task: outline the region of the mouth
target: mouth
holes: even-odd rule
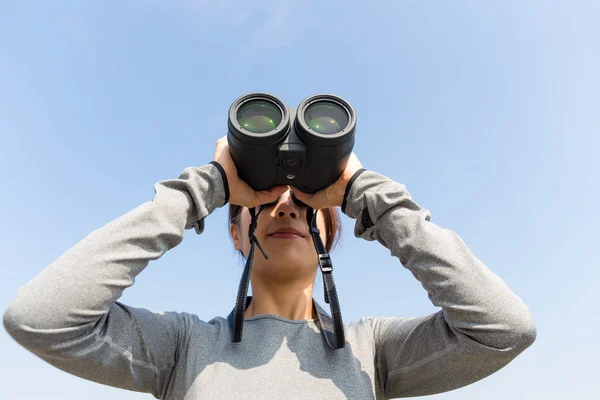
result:
[[[299,239],[304,238],[304,235],[299,231],[295,229],[289,228],[285,228],[287,229],[280,229],[268,235],[270,237],[281,239]]]

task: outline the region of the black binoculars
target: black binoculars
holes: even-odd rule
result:
[[[239,177],[255,190],[264,190],[276,186],[294,186],[303,192],[312,194],[327,187],[338,179],[345,168],[354,145],[354,137],[356,122],[356,113],[350,104],[340,97],[329,94],[318,94],[303,100],[297,108],[288,108],[278,97],[265,93],[250,93],[240,97],[233,102],[229,110],[228,125],[228,142],[232,158],[236,165]]]

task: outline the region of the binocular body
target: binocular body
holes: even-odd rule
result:
[[[350,104],[338,96],[327,94],[314,95],[302,101],[297,108],[289,108],[277,97],[264,93],[251,93],[240,97],[232,103],[229,112],[227,137],[231,155],[236,165],[239,177],[255,190],[265,190],[274,186],[287,185],[293,186],[306,193],[314,193],[327,187],[337,180],[345,168],[349,157],[353,150],[356,121],[356,113]]]

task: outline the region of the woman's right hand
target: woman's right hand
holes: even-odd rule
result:
[[[245,182],[239,178],[236,166],[231,156],[226,135],[217,141],[214,160],[222,166],[226,173],[229,186],[229,203],[250,208],[276,201],[282,193],[288,190],[288,186],[277,186],[267,190],[259,191],[255,191]]]

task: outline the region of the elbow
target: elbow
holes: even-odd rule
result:
[[[524,312],[489,321],[484,324],[477,324],[466,327],[460,330],[466,340],[465,344],[484,351],[489,351],[502,357],[509,356],[509,358],[513,358],[528,348],[535,342],[537,335],[537,330],[532,317],[528,312]]]
[[[39,313],[34,312],[31,306],[27,303],[23,304],[18,299],[14,299],[4,312],[3,317],[3,324],[6,331],[15,341],[27,348],[35,345],[40,340],[39,336],[44,332],[43,325]]]
[[[532,315],[527,307],[522,301],[507,304],[503,307],[497,307],[494,314],[493,321],[493,328],[491,332],[493,346],[502,351],[514,354],[516,356],[532,345],[535,341],[537,337],[537,329]]]
[[[526,349],[532,345],[535,341],[537,336],[537,329],[533,320],[532,316],[527,312],[517,323],[513,324],[512,330],[513,344],[516,349],[520,352]]]
[[[512,354],[516,356],[532,345],[535,341],[537,336],[537,330],[532,317],[528,312],[518,315],[514,315],[503,323],[497,324],[498,329],[490,335],[490,341],[487,345],[505,354]]]
[[[529,347],[535,342],[537,335],[537,329],[533,317],[526,306],[522,303],[512,307],[499,315],[501,321],[504,321],[498,325],[502,326],[504,347],[517,355]]]
[[[19,331],[23,331],[21,330],[22,324],[19,317],[19,312],[14,309],[14,307],[9,306],[9,308],[4,312],[3,317],[3,324],[6,331],[13,338],[18,341],[20,336]]]
[[[3,315],[3,324],[6,331],[17,343],[26,349],[39,356],[46,354],[51,351],[55,345],[60,344],[60,337],[56,337],[60,330],[46,328],[43,323],[35,313],[29,312],[26,307],[18,307],[14,305],[10,305],[5,311]]]
[[[29,313],[27,311],[25,307],[19,307],[14,300],[5,311],[3,315],[3,324],[5,329],[15,340],[20,341],[27,333],[31,331],[30,327],[32,321],[29,321],[30,317],[28,318]]]
[[[30,286],[26,285],[19,290],[9,303],[3,314],[3,324],[6,331],[12,338],[23,345],[27,342],[33,341],[32,336],[43,329],[44,325],[48,318],[48,301],[36,291],[32,291]]]

